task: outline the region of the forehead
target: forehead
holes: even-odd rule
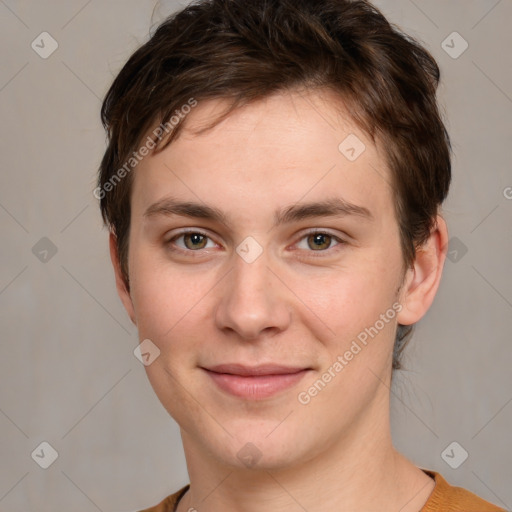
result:
[[[166,194],[210,203],[214,199],[227,209],[257,207],[258,212],[268,206],[273,208],[306,200],[310,201],[338,196],[351,203],[376,210],[388,207],[391,199],[390,181],[383,151],[349,118],[339,97],[325,90],[278,93],[236,109],[214,127],[200,132],[228,108],[227,100],[210,100],[201,102],[187,115],[183,129],[178,137],[162,152],[146,157],[136,166],[134,186],[134,207],[143,208],[164,198]]]

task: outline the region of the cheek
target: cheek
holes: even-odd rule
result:
[[[131,291],[140,339],[150,338],[164,352],[172,350],[174,357],[185,350],[189,352],[193,351],[196,343],[212,325],[212,315],[207,312],[212,307],[208,299],[208,293],[214,286],[217,280],[215,273],[206,271],[201,275],[190,269],[184,269],[161,262],[144,255],[141,250],[141,255],[134,255],[132,260],[133,264],[132,270]],[[186,337],[186,344],[182,343]]]
[[[145,257],[143,253],[131,255],[130,264],[130,273],[131,293],[140,337],[160,339],[169,331],[178,320],[181,308],[178,296],[182,298],[186,291],[182,290],[179,282],[173,281],[161,266],[156,265],[150,257]],[[180,290],[179,295],[176,291]]]
[[[342,334],[349,326],[365,326],[369,321],[373,322],[392,305],[396,298],[398,275],[391,271],[375,260],[370,260],[366,264],[354,265],[351,269],[343,268],[331,272],[322,277],[315,276],[305,281],[302,276],[297,276],[294,289],[306,305],[336,331],[336,326]]]
[[[359,368],[367,368],[368,364],[374,364],[378,367],[387,364],[393,346],[398,302],[397,291],[400,274],[390,269],[391,265],[381,263],[394,261],[390,258],[376,257],[361,262],[359,266],[332,273],[320,281],[310,282],[307,287],[303,286],[301,295],[306,298],[305,302],[329,328],[329,335],[322,340],[328,352],[323,362],[327,367],[334,362],[339,355],[343,355],[348,351],[347,357],[359,362],[359,364],[350,363],[351,372]]]

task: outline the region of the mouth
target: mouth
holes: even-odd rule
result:
[[[275,395],[298,384],[298,383],[312,368],[296,367],[270,364],[251,367],[238,364],[224,364],[206,368],[202,368],[213,381],[219,389],[231,395],[248,400],[261,400]]]

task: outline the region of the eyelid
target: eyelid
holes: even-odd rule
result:
[[[332,232],[328,229],[316,228],[311,228],[302,232],[293,246],[297,245],[301,241],[308,236],[318,234],[324,234],[329,236],[338,242],[335,246],[328,249],[315,251],[311,250],[305,252],[311,253],[315,256],[321,256],[323,254],[330,253],[336,250],[335,248],[339,245],[344,245],[348,243],[347,240]],[[166,245],[172,245],[172,242],[184,235],[190,233],[199,234],[206,237],[213,242],[220,245],[208,232],[200,228],[183,228],[166,240]],[[205,249],[192,250],[188,249],[183,249],[174,245],[172,250],[184,253],[200,253],[205,251]]]
[[[175,245],[174,246],[174,241],[179,238],[185,235],[190,233],[199,234],[207,238],[216,244],[220,245],[208,232],[203,229],[199,228],[181,228],[180,230],[169,237],[166,237],[165,241],[165,245],[173,246],[172,250],[176,252],[187,253],[187,254],[196,253],[200,253],[205,251],[205,249],[192,250],[188,249],[184,249]]]
[[[314,256],[320,256],[323,254],[331,254],[332,252],[337,250],[336,247],[348,244],[348,240],[334,233],[328,229],[316,228],[312,228],[302,233],[299,237],[297,241],[292,245],[296,245],[306,237],[317,234],[323,234],[327,235],[331,237],[339,243],[334,246],[324,250],[320,250],[316,251],[312,250],[306,251]]]

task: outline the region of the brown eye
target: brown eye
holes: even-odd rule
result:
[[[183,237],[185,246],[190,250],[203,249],[206,245],[208,237],[200,233],[190,232],[192,233],[186,233],[182,235]]]
[[[333,255],[339,251],[347,242],[343,239],[326,231],[317,230],[313,230],[304,234],[296,245],[295,247],[300,250],[299,257],[328,257]]]
[[[308,247],[314,250],[321,250],[329,248],[333,237],[331,235],[324,233],[316,233],[308,236],[307,239]]]

